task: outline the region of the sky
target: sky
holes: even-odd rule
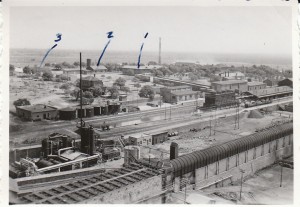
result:
[[[62,33],[62,39],[56,49],[102,50],[108,41],[106,32],[113,31],[113,36],[107,50],[116,51],[138,51],[144,42],[143,51],[158,51],[158,38],[162,37],[162,50],[173,52],[188,52],[260,54],[290,56],[292,52],[292,37],[291,8],[285,7],[172,7],[128,7],[12,7],[10,11],[10,48],[29,48],[46,49],[52,47],[57,33]],[[145,40],[144,36],[148,31],[148,35]]]

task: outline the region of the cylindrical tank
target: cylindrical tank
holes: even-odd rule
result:
[[[94,106],[94,115],[96,116],[97,115],[101,115],[101,107],[99,106]]]
[[[86,111],[86,117],[93,117],[94,115],[94,108],[93,107],[90,107],[85,109]]]
[[[178,157],[178,144],[174,142],[172,142],[170,146],[170,160],[175,159]]]
[[[84,118],[85,116],[85,110],[83,107],[82,111],[79,107],[77,110],[78,118]]]
[[[136,159],[136,160],[140,159],[140,148],[138,146],[134,146],[132,145],[130,146],[126,146],[124,149],[124,165],[128,165]]]
[[[76,109],[69,107],[62,109],[59,110],[59,116],[61,120],[69,120],[76,119]]]

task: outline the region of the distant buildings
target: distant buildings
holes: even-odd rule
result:
[[[248,82],[248,91],[256,90],[261,89],[267,88],[266,87],[267,84],[262,82],[261,82]]]
[[[130,145],[146,146],[151,145],[152,145],[152,139],[151,135],[149,135],[142,133],[138,133],[140,134],[136,134],[129,136],[128,141]]]
[[[219,75],[222,79],[223,80],[243,80],[245,79],[245,75],[243,73],[239,72],[223,72],[225,73],[220,73]]]
[[[107,68],[103,65],[96,66],[95,68],[91,67],[91,59],[87,59],[86,69],[82,67],[82,74],[86,75],[104,72],[108,71],[107,70]],[[63,69],[63,74],[69,75],[80,74],[80,68],[65,68],[67,69]]]
[[[236,95],[235,97],[235,92],[225,92],[223,93],[216,93],[206,94],[205,97],[205,101],[204,106],[206,107],[210,107],[214,106],[219,108],[220,107],[225,107],[235,105],[237,104]]]
[[[213,89],[217,92],[233,91],[238,91],[239,93],[244,92],[246,92],[248,89],[247,81],[243,80],[226,80],[228,81],[223,81],[213,82],[211,83],[212,89]]]
[[[58,113],[57,108],[50,106],[49,106],[42,104],[37,104],[35,105],[20,106],[16,107],[16,110],[17,114],[20,118],[24,118],[25,120],[36,121],[44,120],[57,119],[58,117]]]
[[[160,92],[164,102],[169,103],[175,103],[183,101],[194,100],[198,99],[200,96],[198,91],[192,91],[192,87],[190,86],[184,86],[185,85],[181,86],[167,87],[161,88],[161,92]]]
[[[131,72],[129,71],[132,71],[132,75],[143,74],[147,73],[151,73],[152,70],[162,68],[162,66],[156,65],[152,65],[140,66],[140,68],[137,68],[137,66],[124,65],[121,69],[123,74],[125,74],[129,75]]]

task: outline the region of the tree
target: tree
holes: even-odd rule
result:
[[[10,72],[14,72],[15,70],[15,66],[10,64],[9,67]]]
[[[29,66],[25,66],[23,69],[23,73],[27,74],[31,74],[31,68]]]
[[[137,83],[133,85],[135,86],[133,87],[140,88],[141,86],[141,84]]]
[[[124,87],[126,82],[127,81],[123,78],[119,77],[120,78],[116,79],[113,85],[119,86],[120,87]]]
[[[76,102],[78,100],[80,93],[80,89],[79,88],[75,88],[75,89],[71,91],[70,95],[76,98]]]
[[[104,93],[104,92],[103,88],[98,86],[98,87],[93,88],[92,92],[94,97],[98,97]]]
[[[131,92],[130,91],[129,87],[121,87],[121,90],[127,93]]]
[[[115,86],[112,87],[109,87],[107,90],[110,92],[111,96],[111,98],[115,99],[119,96],[119,92],[117,87]]]
[[[93,92],[88,91],[84,91],[86,92],[83,92],[82,96],[85,98],[94,98],[93,94],[91,93]]]
[[[93,103],[94,99],[95,98],[84,98],[83,96],[82,101],[83,105],[85,105]]]
[[[43,78],[43,80],[48,81],[52,80],[53,76],[53,75],[51,71],[45,71],[42,76]]]
[[[59,88],[64,90],[68,90],[72,87],[71,86],[69,83],[66,83],[62,84]]]
[[[153,100],[155,92],[154,91],[152,87],[148,85],[144,85],[146,86],[143,86],[139,92],[139,96],[141,97],[150,98],[148,99]]]
[[[197,80],[198,78],[195,74],[191,73],[188,74],[190,75],[188,75],[190,80],[193,81]]]
[[[26,99],[19,99],[13,102],[13,104],[15,107],[20,106],[30,105],[31,104],[30,101],[25,98]]]

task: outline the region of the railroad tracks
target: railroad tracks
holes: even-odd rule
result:
[[[73,204],[114,190],[140,181],[160,174],[162,173],[158,170],[150,168],[146,168],[142,165],[134,163],[129,166],[125,167],[98,175],[80,180],[71,182],[63,185],[46,190],[44,190],[37,192],[31,193],[20,198],[24,203],[47,204]]]

